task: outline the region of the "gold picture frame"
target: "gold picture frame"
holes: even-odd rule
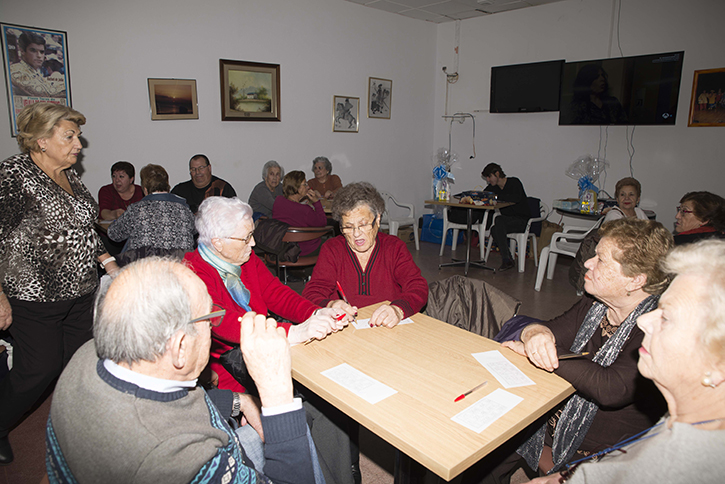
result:
[[[221,113],[222,121],[281,121],[280,106],[280,65],[263,63],[220,59],[221,107]]]
[[[197,91],[195,79],[174,79],[148,78],[148,84],[151,119],[158,120],[199,119]]]
[[[717,69],[698,70],[694,71],[694,75],[689,114],[688,121],[688,127],[716,126],[725,126],[725,93],[722,92],[725,87],[725,68],[715,68]]]

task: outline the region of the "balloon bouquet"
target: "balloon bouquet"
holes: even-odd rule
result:
[[[593,158],[590,154],[579,158],[565,170],[566,175],[578,181],[579,192],[580,210],[583,213],[599,213],[597,198],[599,190],[595,184],[599,177],[606,169],[609,165],[609,162],[603,159]]]

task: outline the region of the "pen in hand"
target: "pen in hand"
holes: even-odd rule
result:
[[[341,321],[346,315],[346,313],[344,313],[342,314],[335,317],[335,318],[337,321]],[[313,341],[315,338],[313,337],[311,338],[310,338],[302,345],[306,345]]]
[[[454,402],[457,402],[463,399],[468,395],[484,386],[489,382],[485,381],[483,383],[460,395],[454,399]]]
[[[581,357],[583,357],[589,354],[589,352],[585,352],[578,354],[579,353],[574,353],[566,354],[558,356],[559,360],[576,358]]]
[[[350,306],[350,304],[339,282],[340,281],[336,281],[337,286],[338,290],[344,301],[344,302]],[[356,318],[357,314],[356,313],[353,317],[353,321],[356,322]]]

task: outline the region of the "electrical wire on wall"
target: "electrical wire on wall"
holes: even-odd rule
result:
[[[446,87],[445,98],[444,115],[448,116],[448,100],[449,84],[454,84],[458,81],[459,77],[458,71],[460,38],[460,20],[456,20],[455,25],[455,36],[454,59],[454,73],[449,74],[445,65],[442,69],[446,77]]]

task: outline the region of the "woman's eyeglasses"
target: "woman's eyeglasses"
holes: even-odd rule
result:
[[[226,310],[217,305],[213,305],[212,312],[203,316],[194,319],[188,322],[191,324],[204,321],[209,321],[211,327],[218,327],[222,323]]]
[[[244,242],[246,245],[250,241],[254,234],[254,230],[252,230],[245,238],[229,237],[224,237],[227,239],[235,240]]]
[[[693,210],[690,210],[685,207],[681,206],[677,206],[679,207],[676,207],[676,212],[684,215],[685,214],[693,213]]]
[[[364,232],[371,230],[374,224],[374,221],[368,223],[356,226],[345,226],[341,227],[341,232],[348,234],[352,234],[357,231]]]

